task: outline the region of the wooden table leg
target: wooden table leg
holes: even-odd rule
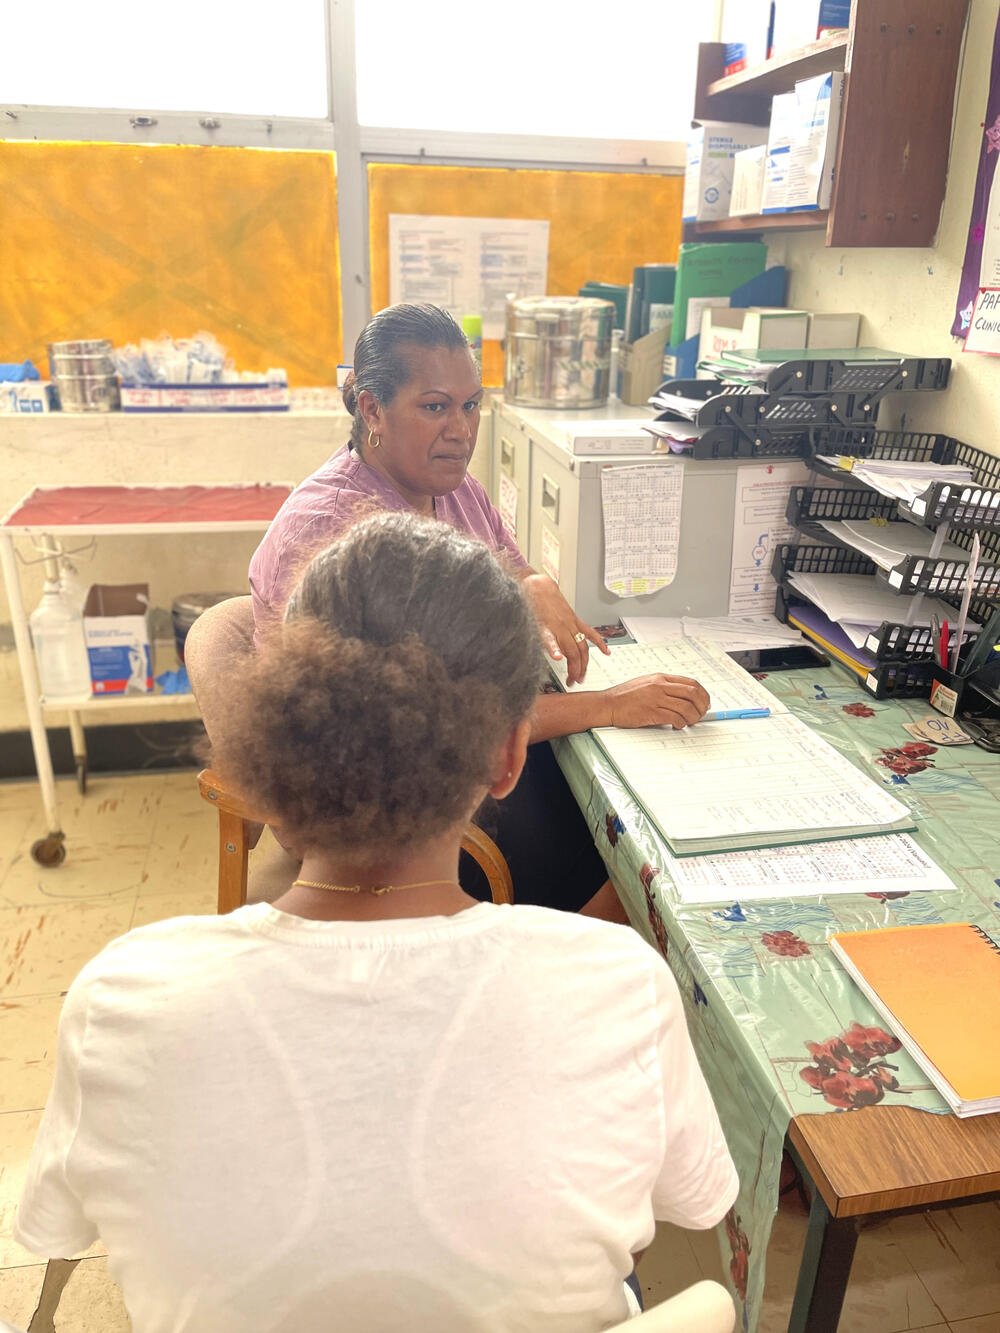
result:
[[[858,1218],[833,1218],[819,1192],[814,1190],[810,1210],[806,1238],[787,1333],[836,1333],[848,1282],[857,1241]]]

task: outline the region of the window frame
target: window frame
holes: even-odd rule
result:
[[[542,169],[682,175],[686,145],[676,140],[653,141],[496,134],[464,131],[410,130],[359,126],[357,113],[355,7],[359,0],[324,0],[328,116],[322,119],[230,114],[207,111],[163,112],[151,109],[101,109],[0,104],[0,138],[26,140],[225,146],[334,152],[336,160],[343,358],[347,359],[362,328],[371,316],[368,241],[367,169],[370,162],[507,168],[529,166]],[[721,29],[722,0],[712,0],[712,30],[716,39]]]

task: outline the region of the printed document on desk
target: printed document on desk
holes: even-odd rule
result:
[[[623,597],[647,594],[672,584],[677,571],[683,486],[683,464],[664,461],[655,464],[631,466],[608,466],[601,469],[602,504],[605,548],[605,587],[614,594]]]
[[[591,651],[585,680],[579,684],[566,687],[566,662],[550,663],[551,668],[562,688],[574,692],[582,690],[604,690],[642,676],[659,673],[690,678],[698,681],[710,696],[711,710],[706,721],[715,712],[758,711],[765,708],[770,714],[786,713],[788,708],[752,676],[737,665],[718,644],[686,638],[674,638],[658,643],[637,643],[612,647],[610,657]]]
[[[689,904],[730,903],[877,892],[901,893],[954,890],[956,886],[908,834],[890,834],[747,851],[725,852],[712,855],[671,858],[663,868],[672,880],[680,901]]]

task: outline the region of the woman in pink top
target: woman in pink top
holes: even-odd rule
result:
[[[350,442],[296,489],[276,517],[251,561],[250,580],[258,632],[282,617],[290,593],[309,559],[364,513],[389,509],[433,516],[488,545],[519,580],[536,617],[546,652],[553,658],[565,657],[570,683],[584,680],[591,645],[609,651],[600,633],[577,617],[552,579],[531,569],[482,487],[466,472],[476,444],[483,390],[476,365],[461,329],[447,312],[431,305],[396,305],[377,314],[357,339],[353,371],[344,389],[344,402],[354,419]],[[623,920],[617,899],[585,824],[547,746],[533,744],[526,773],[514,794],[498,807],[492,832],[510,864],[517,901],[541,903]],[[686,726],[699,721],[709,706],[707,693],[693,680],[656,673],[607,690],[539,695],[532,721],[532,743],[600,726]]]

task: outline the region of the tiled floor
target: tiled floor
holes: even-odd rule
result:
[[[55,1031],[62,993],[83,963],[113,937],[135,925],[182,913],[214,910],[216,835],[213,815],[198,798],[193,772],[93,779],[88,797],[79,798],[71,781],[59,784],[70,855],[62,868],[43,872],[30,860],[29,846],[42,830],[36,785],[0,783],[0,1318],[26,1329],[38,1303],[45,1267],[9,1237],[25,1164],[51,1080]],[[1000,1333],[1000,1204],[898,1218],[862,1233],[841,1333],[949,1333]],[[120,1333],[130,1327],[118,1290],[107,1274],[103,1248],[98,1244],[73,1272],[60,1302],[53,1327],[61,1333]],[[687,1233],[663,1226],[639,1269],[649,1304],[706,1276],[722,1276],[715,1234]],[[768,1283],[760,1333],[781,1333],[786,1324],[804,1231],[803,1209],[794,1200],[779,1211],[768,1257]]]

